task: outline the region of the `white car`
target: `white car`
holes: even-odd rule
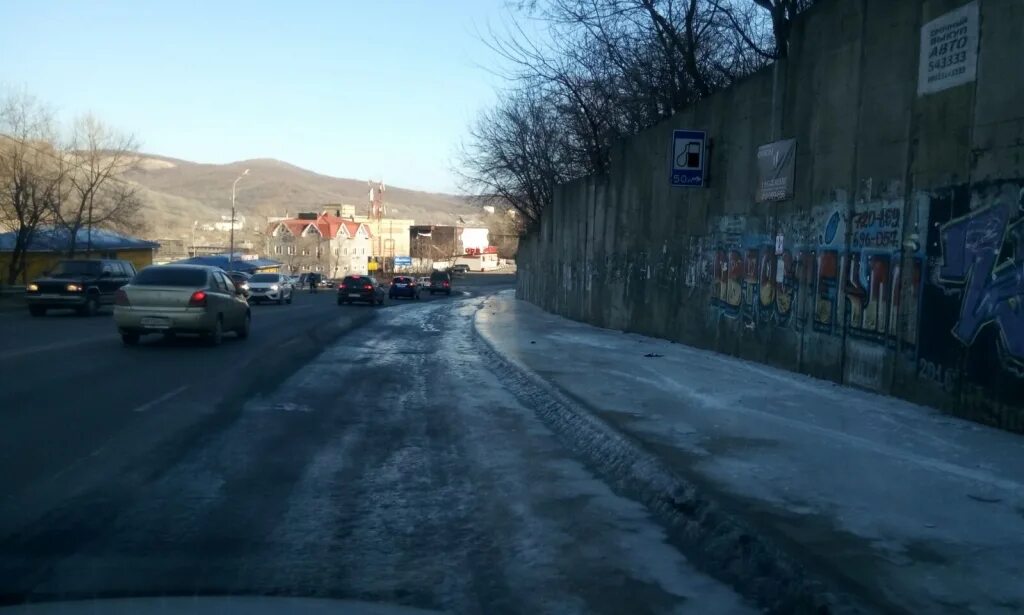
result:
[[[275,302],[279,304],[292,303],[294,288],[289,276],[273,273],[259,273],[254,275],[248,280],[249,288],[249,303],[255,303],[267,301]]]

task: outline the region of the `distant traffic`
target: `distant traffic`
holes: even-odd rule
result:
[[[420,300],[423,293],[452,295],[456,278],[471,269],[465,262],[434,269],[429,275],[395,274],[387,284],[372,275],[350,275],[336,281],[314,271],[296,276],[273,272],[245,273],[208,265],[184,264],[152,265],[138,271],[130,261],[113,259],[74,259],[60,261],[49,271],[26,286],[26,303],[31,316],[42,317],[52,310],[73,310],[83,316],[95,316],[103,306],[113,306],[113,322],[125,346],[136,346],[144,336],[156,335],[171,338],[181,335],[197,336],[212,347],[221,344],[227,333],[244,340],[249,337],[253,320],[252,305],[267,303],[283,306],[292,304],[297,292],[314,294],[334,289],[338,306],[361,303],[377,307],[399,299]]]

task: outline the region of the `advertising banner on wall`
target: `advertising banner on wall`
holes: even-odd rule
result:
[[[919,68],[918,95],[934,93],[975,80],[979,37],[979,18],[978,5],[975,1],[929,22],[921,28]]]
[[[758,185],[756,200],[760,202],[786,200],[793,196],[795,172],[796,139],[789,139],[763,145],[758,148],[757,155]]]

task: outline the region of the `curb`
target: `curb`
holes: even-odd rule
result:
[[[845,614],[874,612],[875,608],[867,606],[859,599],[814,577],[773,542],[759,535],[742,520],[726,512],[692,483],[681,477],[627,436],[611,427],[596,415],[516,359],[500,353],[478,326],[479,309],[473,319],[473,329],[483,357],[504,368],[503,377],[514,395],[535,412],[570,450],[581,457],[590,468],[612,484],[614,488],[642,502],[658,519],[673,530],[672,537],[687,557],[706,573],[725,582],[768,613],[837,613]]]
[[[27,313],[28,307],[26,302],[17,300],[0,300],[0,314],[6,314],[10,313],[23,312]]]

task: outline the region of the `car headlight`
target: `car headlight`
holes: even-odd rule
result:
[[[270,286],[270,290],[273,292],[275,292],[279,290],[279,286],[276,284],[274,284]]]
[[[239,286],[244,290],[249,290],[249,288],[250,288],[248,283],[243,283]]]
[[[34,283],[29,283],[26,288],[27,292],[37,292],[40,290],[39,289],[38,285]]]
[[[78,292],[82,291],[82,287],[80,285],[74,284],[68,284],[66,287],[66,291],[69,292]]]

